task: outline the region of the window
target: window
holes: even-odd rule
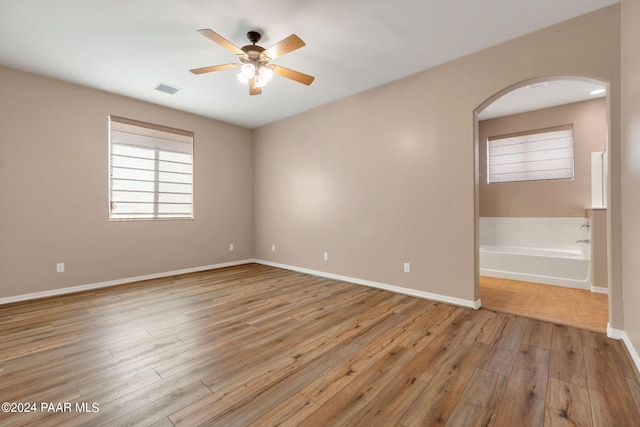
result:
[[[566,179],[574,179],[574,154],[573,129],[571,125],[564,126],[521,133],[487,138],[487,169],[488,183],[498,183],[524,181]]]
[[[189,219],[193,218],[192,198],[193,194],[193,133],[117,117],[109,116],[110,138],[110,220],[163,219],[170,219],[174,218]]]

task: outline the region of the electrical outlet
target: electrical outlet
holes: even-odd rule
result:
[[[64,263],[57,263],[56,266],[56,271],[57,273],[61,273],[65,271],[65,267]]]
[[[274,251],[276,251],[276,245],[274,244],[271,245],[271,250]]]
[[[410,263],[404,263],[404,271],[405,273],[409,273],[411,270],[411,268]]]
[[[234,251],[234,244],[232,243],[230,244],[229,245],[229,251]]]
[[[328,252],[324,252],[323,257],[323,258],[326,262],[329,258],[329,256]]]

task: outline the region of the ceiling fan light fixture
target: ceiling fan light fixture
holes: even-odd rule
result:
[[[274,73],[272,69],[266,66],[262,66],[264,67],[260,67],[259,73],[260,79],[265,81],[265,83],[269,81],[270,81],[273,76]]]
[[[273,77],[274,73],[272,69],[266,66],[258,66],[258,72],[254,73],[255,67],[253,64],[246,64],[242,66],[241,71],[237,76],[240,82],[244,84],[248,84],[251,78],[255,78],[255,83],[254,83],[256,87],[264,87]]]
[[[241,66],[241,74],[244,78],[248,80],[255,76],[255,70],[256,72],[254,65],[249,63],[247,63]]]
[[[274,74],[273,70],[267,66],[260,66],[258,72],[258,73],[255,77],[255,83],[256,87],[264,87],[272,78]]]

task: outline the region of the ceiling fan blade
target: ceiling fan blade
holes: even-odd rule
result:
[[[212,72],[229,69],[236,68],[237,68],[243,65],[239,63],[235,63],[233,64],[227,64],[212,66],[193,69],[189,70],[194,74],[200,74]]]
[[[273,69],[274,73],[286,78],[293,80],[306,85],[310,85],[314,81],[314,77],[303,73],[280,66],[274,64]]]
[[[255,77],[251,77],[253,78],[249,79],[249,94],[252,95],[258,95],[262,93],[262,91],[261,87],[256,86],[255,83]]]
[[[211,40],[216,43],[217,43],[228,50],[237,55],[241,55],[245,53],[239,48],[232,43],[210,29],[199,29],[198,32]]]
[[[296,34],[292,34],[264,51],[264,55],[265,55],[272,60],[302,47],[306,45]]]

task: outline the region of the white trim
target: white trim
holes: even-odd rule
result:
[[[481,307],[481,303],[480,299],[474,301],[456,298],[443,295],[430,293],[411,289],[377,282],[345,276],[314,270],[262,260],[252,260],[254,262],[265,265],[289,270],[316,276],[377,288],[393,292],[425,299],[432,300],[475,309],[476,310]]]
[[[476,310],[481,307],[481,300],[471,301],[437,294],[414,290],[402,287],[345,276],[261,260],[252,259],[243,260],[171,271],[108,281],[53,290],[0,298],[0,305],[23,301],[40,298],[55,296],[96,289],[147,280],[221,268],[252,263],[257,263],[326,278],[344,281],[352,283],[386,290],[397,293],[472,308]]]
[[[627,333],[624,330],[612,329],[608,323],[607,328],[607,336],[614,339],[622,340],[626,347],[635,365],[637,370],[640,371],[640,355],[633,345]]]
[[[619,340],[623,338],[624,331],[612,328],[611,327],[609,323],[607,323],[607,336],[610,338],[614,339]]]
[[[203,271],[238,265],[247,264],[255,261],[250,259],[204,266],[152,274],[90,284],[63,288],[53,290],[0,298],[0,305],[34,299],[61,295],[113,286],[146,280],[167,277],[176,275]]]
[[[601,287],[591,286],[591,291],[592,293],[605,294],[609,294],[609,288],[607,287]]]

